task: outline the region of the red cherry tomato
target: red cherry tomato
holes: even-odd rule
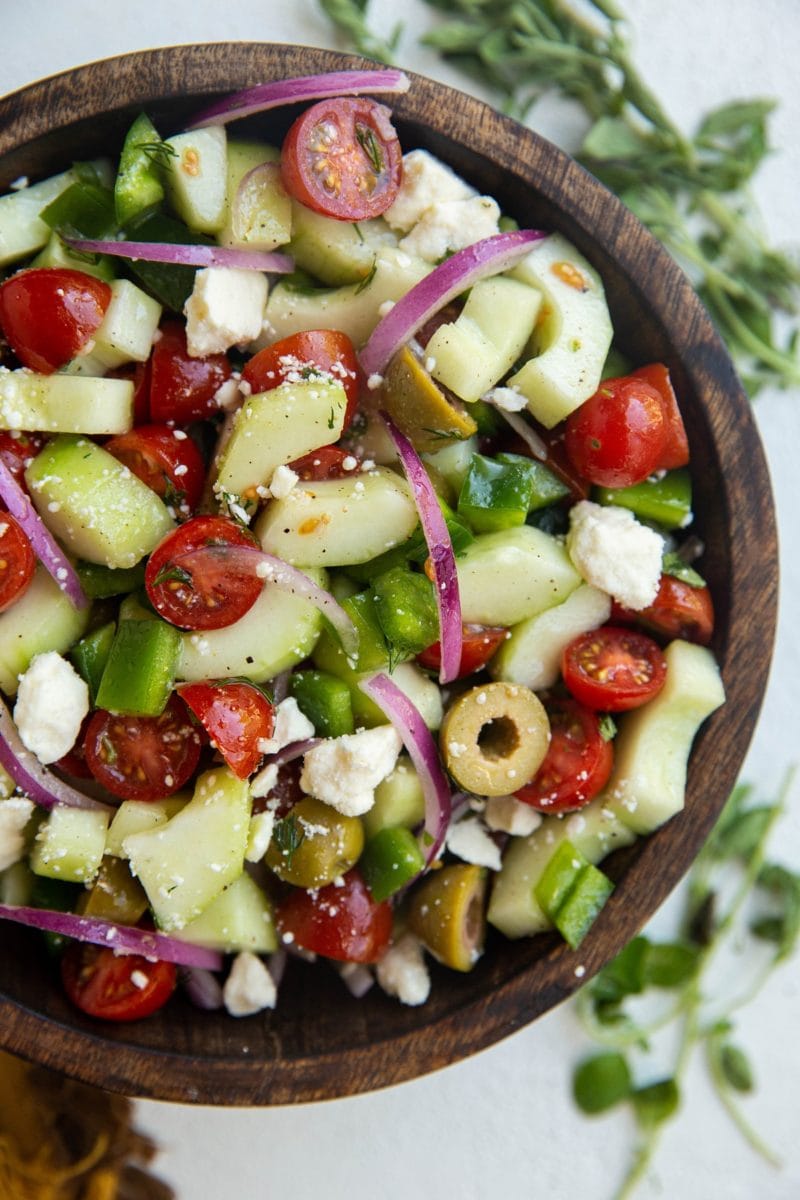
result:
[[[694,587],[675,577],[664,574],[661,578],[657,594],[652,604],[641,610],[634,611],[617,604],[612,605],[612,620],[639,623],[650,632],[670,640],[678,638],[702,645],[710,644],[714,626],[714,608],[708,587]]]
[[[42,447],[43,441],[38,435],[27,433],[13,433],[7,430],[0,430],[0,459],[19,485],[27,491],[24,474],[27,467]]]
[[[246,778],[254,772],[262,757],[258,741],[271,737],[274,726],[274,707],[258,688],[246,682],[221,680],[217,682],[201,682],[183,685],[179,689],[180,696],[201,723],[232,772],[240,778]]]
[[[402,151],[387,107],[365,98],[335,98],[312,105],[292,125],[283,144],[281,159],[281,173],[283,184],[292,197],[315,211],[340,220],[358,221],[378,216],[392,204],[399,188],[402,169]]]
[[[392,930],[392,909],[387,900],[379,903],[373,899],[362,878],[355,869],[345,874],[342,886],[331,884],[312,892],[294,888],[277,908],[276,919],[279,932],[284,938],[289,934],[294,945],[339,961],[376,962],[388,946]]]
[[[607,625],[578,636],[566,647],[562,660],[562,673],[566,687],[579,702],[596,711],[619,712],[642,706],[659,693],[666,679],[666,661],[660,647],[649,636],[630,629]]]
[[[155,343],[151,357],[150,406],[150,418],[156,422],[172,421],[178,424],[184,424],[219,412],[219,404],[215,398],[218,389],[231,377],[232,369],[225,354],[215,354],[200,358],[190,357],[187,347],[185,327],[178,321],[169,321],[163,325],[160,339]]]
[[[486,627],[478,625],[464,624],[462,630],[462,649],[459,672],[457,678],[462,678],[481,670],[492,657],[507,636],[508,630],[503,627]],[[441,643],[437,641],[417,655],[417,661],[426,669],[437,671],[441,668]]]
[[[152,357],[145,362],[130,363],[114,369],[107,372],[106,377],[130,381],[134,384],[133,422],[136,427],[145,424],[150,420],[150,394]]]
[[[36,560],[30,541],[15,519],[8,513],[0,511],[0,614],[11,607],[26,591],[33,577],[36,565]]]
[[[661,396],[666,425],[666,436],[664,448],[657,469],[671,470],[687,465],[689,461],[689,448],[687,436],[667,367],[659,362],[639,368],[632,372],[632,376],[643,380],[658,391]]]
[[[294,381],[318,374],[329,376],[342,383],[347,399],[344,429],[351,423],[357,407],[362,377],[353,343],[346,334],[333,330],[302,331],[284,338],[261,350],[242,369],[242,380],[250,386],[252,392],[268,391],[287,381]]]
[[[664,410],[659,392],[645,381],[632,377],[603,381],[597,392],[567,418],[564,444],[570,462],[581,475],[595,485],[608,488],[627,487],[643,481],[659,467],[667,437]]]
[[[80,352],[100,326],[111,299],[111,290],[108,283],[79,271],[66,268],[34,268],[19,272],[0,285],[0,326],[9,344],[22,364],[40,373],[49,374],[65,364]]]
[[[117,955],[108,947],[76,942],[68,947],[61,959],[61,971],[63,984],[69,1000],[85,1014],[98,1019],[113,1021],[131,1021],[149,1016],[165,1004],[175,989],[177,974],[175,965],[161,960],[153,962],[140,955]]]
[[[94,777],[111,793],[124,799],[151,801],[176,793],[191,777],[198,763],[201,747],[201,738],[182,702],[173,695],[160,717],[149,717],[115,714],[98,709],[90,719],[84,742],[86,762]]]
[[[322,447],[289,464],[302,481],[314,481],[341,478],[356,473],[361,464],[346,451],[332,445]]]
[[[182,431],[173,429],[164,424],[140,426],[126,433],[111,438],[104,448],[130,469],[132,473],[159,495],[181,517],[188,517],[199,503],[205,480],[205,465],[202,455],[193,440]]]
[[[263,583],[249,563],[233,562],[225,550],[259,545],[254,536],[229,518],[209,515],[194,516],[164,538],[151,554],[145,573],[145,585],[151,604],[164,619],[181,628],[196,630],[218,629],[233,624],[251,608],[261,594]]]
[[[551,739],[546,756],[533,780],[515,793],[516,798],[545,813],[561,813],[581,808],[600,792],[608,781],[613,763],[613,742],[603,739],[597,714],[572,699],[553,699],[546,705],[551,729]]]

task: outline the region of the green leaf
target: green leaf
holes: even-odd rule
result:
[[[738,858],[747,861],[760,845],[771,823],[775,810],[774,806],[760,805],[748,809],[741,813],[737,820],[721,831],[716,841],[716,857],[721,860]]]
[[[696,974],[699,958],[697,947],[684,943],[650,943],[643,965],[645,982],[649,985],[665,989],[675,989],[683,986]]]
[[[637,1089],[632,1093],[631,1098],[638,1123],[645,1129],[652,1129],[672,1117],[677,1110],[680,1102],[678,1085],[674,1079],[668,1078]]]
[[[598,1004],[616,1003],[628,995],[640,994],[644,990],[645,982],[645,960],[650,948],[650,941],[645,936],[638,936],[628,943],[622,951],[596,975],[589,986],[592,996]]]
[[[743,1050],[731,1043],[724,1043],[719,1050],[719,1064],[725,1080],[737,1091],[744,1093],[750,1093],[754,1087],[754,1077],[751,1065],[748,1058]]]
[[[578,1107],[585,1113],[593,1115],[603,1112],[630,1096],[632,1086],[630,1072],[626,1059],[618,1052],[608,1052],[596,1056],[585,1061],[578,1066],[573,1077],[573,1096]]]
[[[626,121],[620,118],[603,116],[594,124],[585,138],[581,150],[581,156],[597,159],[631,159],[638,160],[647,147],[646,139]]]

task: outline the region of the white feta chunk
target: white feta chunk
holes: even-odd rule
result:
[[[277,499],[285,499],[292,491],[299,480],[299,476],[292,468],[287,465],[279,465],[275,470],[269,485],[269,490],[272,496]]]
[[[4,871],[22,858],[25,851],[25,830],[34,808],[33,802],[26,797],[13,797],[0,801],[0,871]]]
[[[522,802],[512,795],[488,797],[484,811],[484,819],[489,828],[494,831],[506,833],[513,836],[524,837],[533,833],[542,822],[542,814],[529,805]]]
[[[306,753],[300,778],[300,786],[303,791],[330,805],[345,816],[361,816],[373,806],[375,787],[392,772],[402,745],[400,737],[392,726],[386,725],[335,738],[328,738]]]
[[[250,794],[255,798],[267,797],[277,784],[279,769],[278,765],[274,763],[269,763],[265,767],[250,779]]]
[[[521,412],[527,407],[528,398],[515,388],[505,387],[496,387],[486,394],[484,399],[503,411],[512,413]]]
[[[275,813],[269,809],[252,815],[249,826],[248,839],[245,855],[246,861],[255,863],[260,862],[264,857],[271,842],[275,819]]]
[[[224,352],[233,346],[253,341],[261,331],[268,294],[267,278],[261,272],[223,267],[209,267],[197,271],[192,293],[184,307],[187,324],[187,343],[189,355],[197,357]]]
[[[589,501],[580,501],[570,511],[570,528],[567,538],[567,550],[576,568],[587,582],[607,593],[627,608],[638,611],[651,604],[657,593],[662,569],[663,539],[657,532],[639,523],[631,511],[615,506],[601,506]]]
[[[404,237],[399,244],[401,250],[430,262],[437,263],[449,253],[456,251],[499,232],[498,221],[500,214],[499,206],[491,197],[476,196],[466,200],[453,200],[434,204],[424,212],[409,234]]]
[[[405,934],[398,942],[392,945],[376,966],[376,975],[380,986],[388,995],[396,997],[401,1003],[411,1006],[421,1005],[427,1001],[431,986],[430,976],[424,960],[423,946],[413,934]]]
[[[275,983],[266,966],[260,958],[248,951],[238,953],[223,988],[223,997],[226,1009],[231,1016],[238,1017],[252,1015],[266,1009],[274,1009],[277,1001],[277,989]]]
[[[36,656],[28,669],[20,678],[14,717],[22,743],[44,764],[54,762],[65,755],[75,743],[83,720],[89,710],[89,695],[87,685],[67,660],[53,650]]]
[[[476,194],[474,189],[463,180],[449,167],[425,150],[417,149],[404,154],[402,180],[396,199],[383,216],[392,229],[403,232],[409,231],[419,219],[425,210],[433,204],[453,200],[466,199]]]
[[[455,856],[468,863],[489,868],[498,872],[501,867],[501,853],[479,817],[473,816],[462,819],[449,827],[445,839],[445,846]]]
[[[258,748],[261,753],[267,755],[276,753],[290,744],[309,739],[315,735],[315,729],[311,721],[302,713],[293,697],[287,697],[276,706],[272,737],[259,739]]]

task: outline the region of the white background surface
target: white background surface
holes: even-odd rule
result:
[[[165,1147],[158,1165],[183,1200],[254,1200],[258,1198],[345,1200],[431,1198],[530,1200],[607,1200],[628,1161],[636,1132],[624,1112],[589,1121],[577,1115],[569,1095],[570,1069],[587,1045],[569,1004],[495,1047],[433,1076],[374,1095],[295,1108],[227,1111],[141,1103],[139,1120]],[[776,152],[760,175],[758,194],[767,229],[776,242],[796,241],[800,169],[799,5],[796,0],[669,0],[623,0],[636,32],[636,58],[677,120],[689,128],[701,111],[736,96],[771,95],[781,102],[771,133]],[[800,1040],[796,1032],[800,971],[797,960],[777,973],[759,999],[740,1017],[738,1038],[755,1060],[759,1088],[745,1110],[785,1160],[782,1172],[767,1167],[743,1144],[714,1099],[701,1068],[692,1071],[681,1115],[669,1128],[653,1170],[637,1195],[687,1200],[793,1200],[800,1194]],[[0,0],[0,94],[77,63],[130,50],[182,42],[239,39],[334,45],[330,28],[311,0],[178,0],[133,4],[128,0]],[[798,749],[797,720],[800,715],[800,640],[796,635],[800,581],[800,537],[797,516],[797,449],[800,444],[800,393],[760,397],[755,408],[768,453],[778,505],[783,565],[781,624],[770,688],[744,774],[767,793]],[[419,0],[407,0],[402,13],[407,25],[401,56],[402,64],[466,89],[463,79],[416,46],[413,34],[434,20]],[[795,789],[793,810],[776,835],[774,854],[800,867],[800,789]],[[536,126],[563,145],[577,128],[573,116],[551,106],[536,115]],[[401,11],[391,0],[373,0],[373,25],[388,30]],[[663,930],[674,904],[655,918]]]

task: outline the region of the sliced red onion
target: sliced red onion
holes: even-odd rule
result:
[[[272,765],[279,766],[301,757],[321,743],[322,738],[310,738],[305,740],[288,744],[273,754],[264,758],[263,766]]]
[[[111,811],[108,806],[76,790],[49,771],[39,761],[23,744],[11,715],[5,705],[0,700],[0,763],[21,790],[32,800],[43,808],[50,809],[59,804],[79,808]]]
[[[99,253],[128,259],[199,267],[226,267],[282,274],[294,271],[294,259],[283,253],[241,249],[201,244],[156,243],[121,240],[104,240],[65,238],[66,245],[81,252]]]
[[[394,726],[406,747],[419,776],[425,800],[424,838],[422,848],[427,866],[436,858],[442,846],[450,820],[452,803],[450,789],[440,762],[436,744],[420,713],[409,699],[385,673],[377,673],[368,679],[359,681],[358,687],[375,702]]]
[[[463,635],[460,599],[456,563],[449,532],[434,488],[422,461],[408,438],[401,432],[387,413],[380,414],[396,449],[413,494],[433,569],[440,631],[441,660],[439,681],[444,685],[458,677],[462,655]]]
[[[415,334],[430,317],[446,304],[482,278],[505,271],[525,256],[536,242],[547,236],[544,231],[520,230],[492,235],[460,250],[444,261],[407,292],[378,323],[359,355],[360,363],[367,377],[381,374],[397,350]]]
[[[223,958],[219,952],[191,944],[163,934],[130,926],[118,925],[108,920],[66,912],[22,906],[0,905],[0,918],[88,943],[109,947],[119,954],[137,954],[152,960],[168,961],[182,966],[218,970],[222,968]]]
[[[535,458],[544,461],[548,458],[547,447],[541,437],[519,413],[508,411],[498,405],[493,405],[497,413],[501,416],[526,444]],[[487,394],[484,399],[491,403],[491,394]]]
[[[83,609],[89,604],[77,574],[65,554],[36,511],[30,499],[7,466],[0,459],[0,496],[28,538],[36,556],[76,609]]]
[[[285,973],[288,962],[288,957],[287,952],[283,949],[278,949],[269,955],[267,962],[267,967],[270,974],[276,987],[279,987]]]
[[[364,964],[351,962],[347,962],[336,965],[337,972],[350,993],[355,999],[361,999],[373,987],[375,980],[370,968]]]
[[[191,1002],[197,1007],[206,1011],[215,1011],[224,1007],[224,1001],[222,987],[214,974],[205,968],[197,967],[183,967],[179,973],[181,982]]]
[[[291,670],[284,670],[274,677],[272,681],[272,698],[273,702],[276,706],[286,699],[289,693],[289,685],[291,677]]]
[[[397,94],[407,92],[411,82],[402,71],[389,68],[343,71],[267,82],[229,95],[197,114],[186,128],[191,130],[203,126],[224,124],[268,109],[304,101],[315,101],[331,97],[366,94]]]
[[[358,653],[358,632],[350,617],[331,594],[320,587],[302,571],[279,558],[261,550],[257,546],[209,545],[178,555],[174,560],[175,565],[181,566],[191,574],[200,567],[208,555],[224,555],[225,563],[243,573],[251,572],[266,583],[270,583],[282,590],[307,600],[322,612],[338,634],[347,657],[352,659]]]

